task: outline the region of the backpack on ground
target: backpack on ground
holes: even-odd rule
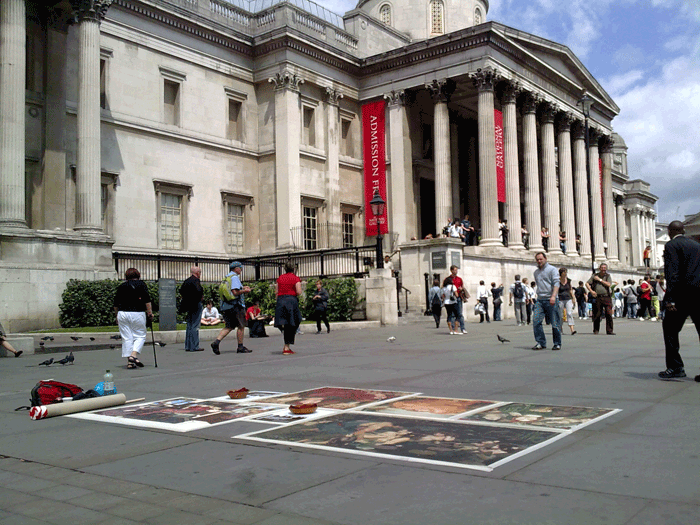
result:
[[[229,275],[220,283],[219,288],[219,295],[222,301],[231,303],[235,301],[236,299],[232,292],[231,287],[231,276]]]
[[[522,284],[520,282],[516,282],[514,287],[513,296],[517,299],[522,299],[524,296],[524,292]]]
[[[73,384],[69,384],[51,380],[42,381],[35,385],[31,392],[30,402],[32,407],[52,404],[60,402],[63,397],[72,397],[84,391],[78,386]],[[30,407],[20,407],[14,410],[19,410],[24,409],[29,410]]]

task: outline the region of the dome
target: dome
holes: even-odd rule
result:
[[[488,0],[360,0],[356,8],[365,12],[389,26],[408,35],[415,40],[422,40],[468,28],[485,22],[489,6]]]

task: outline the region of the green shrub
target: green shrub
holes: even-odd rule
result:
[[[327,314],[330,321],[349,321],[355,307],[358,303],[357,288],[357,284],[354,278],[337,278],[335,279],[322,279],[322,286],[329,292],[329,298]],[[315,284],[318,278],[306,280],[305,292],[303,297],[300,301],[300,307],[303,317],[307,319],[312,319],[314,312],[313,298],[316,289]]]

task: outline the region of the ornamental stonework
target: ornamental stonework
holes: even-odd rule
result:
[[[339,90],[330,87],[326,87],[325,90],[326,99],[327,103],[331,105],[338,106],[340,100],[344,97],[343,93]]]
[[[275,89],[278,90],[289,89],[298,93],[300,84],[304,83],[304,79],[294,73],[287,71],[283,71],[268,79],[269,82],[275,84]]]
[[[431,83],[425,84],[425,88],[429,91],[434,102],[449,102],[449,99],[455,89],[455,83],[447,79],[434,79]]]
[[[95,21],[99,23],[105,18],[108,9],[114,0],[71,0],[71,5],[74,11],[76,20],[79,22],[88,21]]]
[[[483,69],[479,68],[475,73],[469,75],[478,91],[494,91],[495,85],[501,78],[497,70],[489,68]]]
[[[404,90],[392,90],[392,91],[383,95],[383,99],[387,100],[389,106],[405,105],[406,101],[406,94]]]
[[[521,93],[522,89],[521,85],[516,81],[507,80],[503,83],[502,96],[502,104],[515,104],[518,96]]]

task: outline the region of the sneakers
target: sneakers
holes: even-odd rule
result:
[[[536,344],[533,348],[532,346],[532,350],[541,350],[545,349],[545,347],[539,344]]]
[[[455,335],[455,332],[454,331],[450,331],[449,335],[450,334],[451,335]]]
[[[237,349],[237,353],[250,353],[253,351],[244,346],[239,346]]]
[[[317,335],[322,333],[321,330],[318,330],[314,333]]]
[[[469,333],[465,330],[462,330],[461,333],[463,334],[467,334]]]
[[[650,321],[655,322],[658,320],[657,317],[652,317],[650,320]]]
[[[556,351],[561,349],[561,345],[554,345],[552,348],[553,351]]]
[[[675,369],[667,369],[664,371],[658,373],[659,378],[663,379],[682,378],[686,377],[686,373],[682,367]]]
[[[211,347],[214,354],[219,355],[220,355],[220,353],[219,346],[220,342],[217,338],[217,340],[215,340],[211,343]]]
[[[644,322],[646,320],[643,318],[638,318],[640,322]]]
[[[283,355],[292,355],[296,353],[290,349],[287,349],[283,351]]]
[[[463,333],[459,331],[454,332],[454,335],[459,335],[459,336],[463,335]]]

